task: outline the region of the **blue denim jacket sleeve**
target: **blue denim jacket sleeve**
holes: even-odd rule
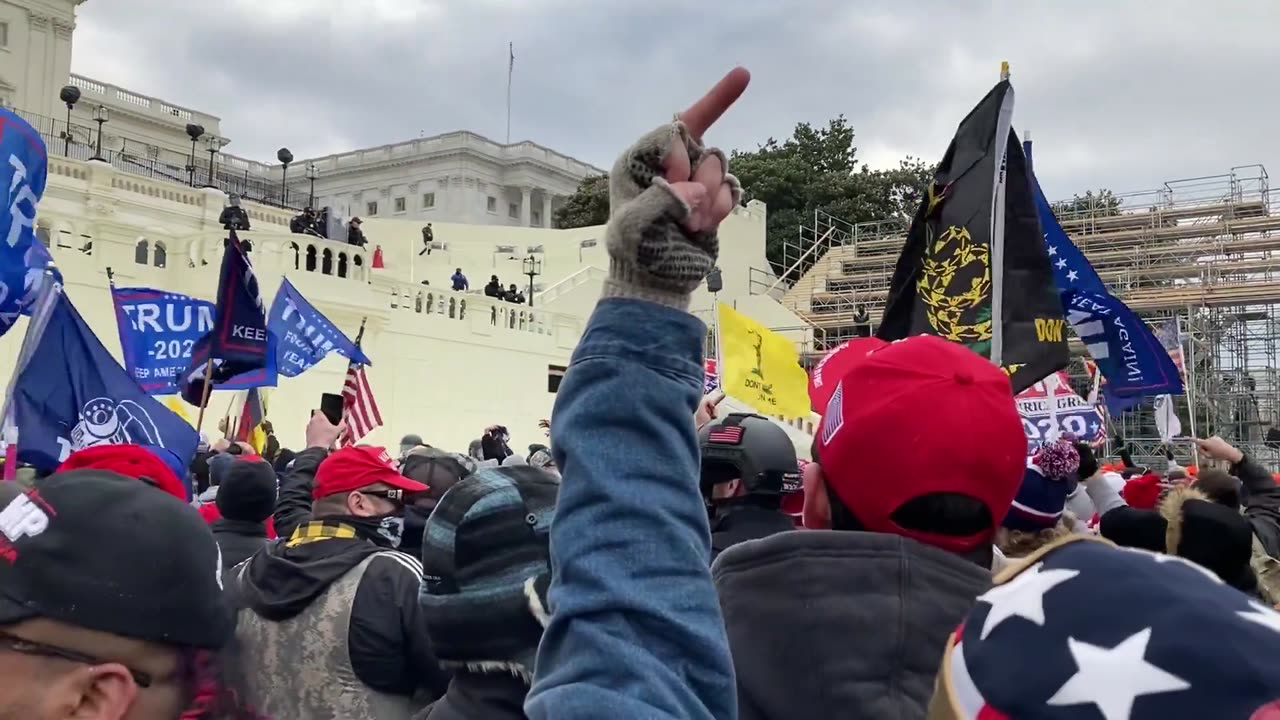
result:
[[[627,718],[736,719],[735,677],[722,616],[709,571],[710,541],[708,518],[698,488],[700,458],[692,416],[702,395],[705,326],[690,314],[643,301],[610,298],[598,304],[559,389],[553,417],[552,448],[563,479],[551,535],[553,579],[549,593],[552,616],[539,647],[534,681],[524,707],[532,719]]]

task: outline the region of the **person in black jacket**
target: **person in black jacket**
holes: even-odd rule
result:
[[[358,216],[351,219],[348,225],[348,236],[347,240],[348,244],[360,247],[364,247],[368,241],[362,230],[362,221]]]
[[[250,229],[250,222],[246,210],[242,207],[239,195],[231,192],[228,197],[228,204],[221,212],[218,222],[227,230],[246,231]]]
[[[312,717],[407,718],[443,693],[450,678],[436,660],[426,634],[424,613],[417,600],[422,573],[420,560],[395,549],[400,543],[405,503],[428,488],[397,473],[385,449],[365,446],[349,447],[330,453],[340,430],[317,411],[307,427],[307,449],[298,453],[282,484],[274,522],[280,538],[224,578],[240,609],[238,617],[235,689],[263,715],[273,717]]]
[[[728,548],[739,543],[793,530],[794,521],[780,510],[783,495],[798,491],[801,485],[797,455],[791,440],[783,429],[760,415],[736,413],[704,425],[699,431],[701,455],[701,489],[711,515],[712,561]]]
[[[244,456],[233,461],[221,480],[215,502],[221,516],[210,525],[222,554],[222,566],[224,570],[231,568],[246,560],[267,544],[265,521],[272,516],[276,504],[277,490],[276,476],[271,466],[260,459]]]
[[[502,286],[497,276],[493,274],[490,281],[485,286],[483,290],[485,296],[501,300],[506,296]]]
[[[410,450],[401,462],[400,470],[405,476],[428,486],[428,491],[415,497],[412,503],[406,507],[404,532],[400,550],[418,557],[421,555],[422,535],[428,518],[446,492],[471,472],[452,454],[435,448],[421,446]]]

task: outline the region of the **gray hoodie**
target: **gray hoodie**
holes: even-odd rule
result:
[[[729,638],[738,682],[739,716],[742,720],[861,720],[902,720],[924,718],[947,638],[991,584],[991,572],[958,556],[898,536],[860,532],[794,531],[736,545],[723,552],[712,566]]]

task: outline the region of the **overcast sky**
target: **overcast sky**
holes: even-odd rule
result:
[[[737,0],[732,3],[665,0],[327,0],[90,0],[80,8],[72,71],[219,116],[232,153],[266,161],[284,144],[300,159],[465,128],[503,141],[509,41],[515,45],[512,134],[605,168],[629,141],[693,99],[735,63],[747,66],[755,75],[751,88],[709,138],[725,148],[751,148],[772,135],[782,139],[800,120],[821,124],[843,112],[857,131],[860,158],[874,167],[890,166],[907,153],[937,161],[961,118],[997,79],[1000,59],[1011,61],[1017,97],[1015,127],[1035,135],[1037,173],[1051,198],[1103,185],[1119,191],[1152,188],[1167,180],[1225,173],[1233,166],[1263,163],[1280,172],[1280,95],[1273,82],[1279,54],[1280,3],[1239,0],[911,0]]]

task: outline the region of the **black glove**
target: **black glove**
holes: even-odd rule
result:
[[[1074,445],[1079,455],[1080,461],[1079,460],[1078,476],[1082,481],[1090,478],[1098,472],[1099,464],[1091,446],[1086,443],[1081,442]]]

